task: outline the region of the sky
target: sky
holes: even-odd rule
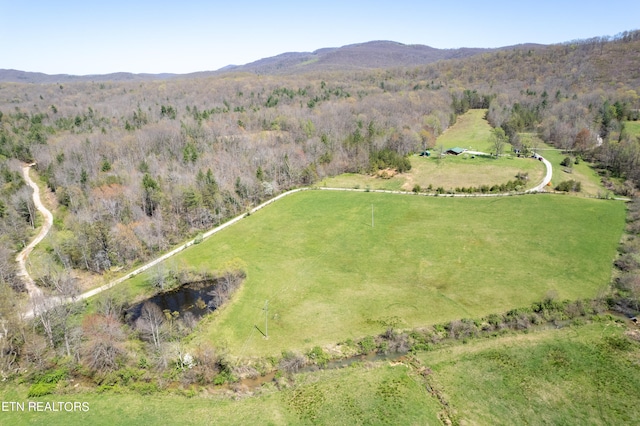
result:
[[[623,31],[640,29],[640,0],[548,0],[430,1],[326,0],[322,1],[242,0],[184,0],[176,1],[154,0],[112,0],[99,2],[92,0],[0,0],[0,68],[55,74],[85,75],[118,72],[149,73],[185,73],[213,70],[232,64],[239,65],[287,52],[308,52],[327,47],[336,47],[375,40],[389,40],[407,44],[422,44],[437,48],[479,47],[486,48],[528,43],[551,44],[603,36],[613,36]]]

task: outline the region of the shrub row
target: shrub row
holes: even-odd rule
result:
[[[580,192],[581,190],[581,182],[573,180],[567,180],[569,181],[564,181],[558,184],[555,188],[557,191],[570,192]]]
[[[582,318],[599,315],[608,309],[607,301],[601,299],[568,301],[557,301],[551,296],[542,301],[533,304],[529,307],[514,309],[502,314],[491,314],[479,320],[475,319],[460,319],[411,332],[409,345],[412,352],[433,349],[434,345],[449,340],[461,340],[465,341],[470,338],[498,335],[510,331],[525,331],[534,326],[549,324],[560,327],[564,322],[578,321]]]
[[[457,187],[454,189],[447,190],[442,186],[435,188],[435,193],[438,194],[478,194],[501,193],[522,191],[526,184],[526,179],[523,177],[519,177],[515,179],[499,185],[497,184],[489,186],[490,185],[482,185],[478,187]],[[432,185],[429,185],[426,189],[427,192],[432,192],[434,189]],[[422,189],[418,186],[413,189],[414,192],[420,192]]]

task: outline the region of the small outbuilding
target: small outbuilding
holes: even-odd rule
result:
[[[466,151],[466,149],[458,147],[454,147],[447,150],[445,153],[449,155],[459,155]]]

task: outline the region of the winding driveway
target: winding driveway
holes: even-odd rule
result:
[[[31,299],[42,296],[42,290],[36,286],[26,269],[25,264],[30,253],[35,246],[44,239],[52,225],[53,219],[52,213],[42,205],[39,194],[39,187],[29,178],[29,169],[34,163],[23,167],[23,174],[27,182],[34,190],[33,197],[34,203],[39,211],[45,216],[45,223],[36,238],[18,254],[16,261],[18,262],[20,271],[18,275],[23,279]],[[195,244],[197,239],[193,239],[127,274],[102,286],[81,294],[70,301],[75,301],[90,298],[127,280],[132,277],[141,273]],[[270,204],[275,202],[284,197],[297,192],[313,189],[306,187],[287,191],[263,203],[246,213],[236,217],[204,233],[201,237],[206,238],[225,229]],[[547,184],[551,181],[552,171],[552,164],[541,156],[537,156],[546,166],[546,175],[542,182],[535,187],[524,192],[527,193],[542,192]],[[319,188],[323,190],[339,190],[348,191],[394,193],[416,195],[412,192],[400,191],[354,189],[342,188]],[[500,196],[513,194],[480,194],[474,196]],[[34,315],[33,310],[28,310],[24,316],[31,319]],[[473,195],[449,194],[449,196],[463,196],[468,197]]]
[[[33,190],[32,196],[35,207],[44,217],[45,221],[39,232],[35,238],[17,255],[16,260],[18,264],[18,271],[17,276],[21,278],[26,288],[32,302],[34,298],[42,296],[42,291],[35,283],[29,274],[26,268],[26,263],[29,255],[35,246],[41,242],[47,235],[53,223],[53,216],[51,212],[45,208],[40,199],[40,190],[37,184],[30,178],[29,174],[30,168],[36,163],[33,163],[23,166],[22,170],[25,181]]]
[[[551,182],[552,176],[552,166],[550,162],[543,157],[536,154],[534,158],[538,159],[543,162],[546,168],[546,174],[543,180],[540,184],[530,190],[524,191],[528,193],[537,192],[542,192],[547,185]]]

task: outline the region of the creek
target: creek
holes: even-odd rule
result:
[[[356,355],[349,357],[332,360],[328,361],[327,365],[321,367],[314,364],[309,364],[301,368],[297,373],[305,373],[323,370],[339,369],[348,367],[355,363],[367,362],[390,361],[401,361],[408,354],[404,353],[393,352],[386,354],[382,354],[375,352],[365,355]],[[273,370],[264,375],[239,379],[236,384],[250,390],[257,388],[267,383],[272,382],[276,379],[277,374],[277,370]],[[228,390],[232,385],[226,384],[221,387]]]

